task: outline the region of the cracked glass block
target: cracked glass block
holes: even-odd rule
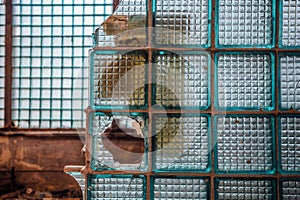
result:
[[[209,116],[191,116],[187,115],[179,116],[168,114],[168,116],[164,115],[154,115],[153,119],[154,141],[153,145],[155,150],[154,155],[154,163],[155,169],[159,171],[190,170],[205,171],[209,170],[209,158],[210,148],[208,134],[209,136]]]
[[[67,174],[68,174],[74,178],[77,182],[81,189],[82,193],[83,199],[85,199],[85,176],[79,172],[67,172]]]
[[[91,164],[91,168],[96,171],[107,170],[145,170],[147,157],[146,151],[147,147],[146,142],[148,128],[148,120],[146,116],[141,114],[133,113],[127,115],[123,113],[123,114],[112,113],[108,114],[96,113],[91,115],[90,120],[90,133],[92,136],[92,146],[90,152],[92,152]]]
[[[220,116],[216,118],[216,134],[215,138],[217,139],[216,152],[216,163],[217,170],[224,172],[229,172],[233,173],[240,172],[247,172],[252,173],[260,171],[268,173],[272,173],[274,165],[274,139],[272,135],[275,134],[273,130],[274,123],[274,119],[270,117],[242,116],[236,115],[234,116],[228,116],[224,117]]]
[[[280,1],[282,8],[281,13],[280,11],[280,16],[281,22],[280,20],[281,29],[280,27],[281,35],[280,42],[282,46],[292,46],[290,47],[300,46],[300,34],[299,36],[300,28],[300,22],[299,24],[300,18],[300,3],[299,1],[291,0],[283,0],[281,1]]]
[[[128,175],[128,176],[98,175],[88,175],[88,199],[93,200],[109,200],[107,199],[116,200],[132,199],[137,200],[144,200],[146,195],[146,187],[145,178],[142,176],[134,176]]]
[[[217,78],[217,107],[235,110],[243,109],[268,110],[274,109],[274,99],[275,95],[274,90],[274,79],[273,58],[272,54],[257,54],[235,53],[226,53],[222,54],[217,54],[216,66]]]
[[[273,46],[275,39],[273,39],[274,34],[273,29],[274,29],[273,22],[275,18],[275,8],[272,12],[272,0],[251,1],[249,0],[219,0],[217,7],[218,19],[217,21],[218,25],[216,30],[218,34],[217,45],[226,46],[254,47],[268,47]]]
[[[285,180],[281,182],[281,199],[284,200],[288,199],[291,200],[296,200],[300,199],[300,180]]]
[[[146,79],[145,75],[146,71],[146,54],[143,52],[132,51],[134,52],[119,52],[93,51],[90,57],[91,61],[90,65],[91,77],[90,76],[91,84],[91,94],[90,103],[92,107],[101,109],[120,108],[143,108],[146,104],[146,94],[145,89]]]
[[[115,12],[103,22],[99,28],[97,28],[94,34],[94,46],[99,46],[104,47],[108,46],[137,47],[146,46],[147,35],[146,29],[147,17],[146,19],[147,11],[146,0],[123,0],[119,2],[118,6]]]
[[[297,110],[300,109],[300,55],[292,55],[288,54],[290,55],[280,55],[279,59],[280,75],[280,93],[279,91],[280,96],[280,100],[279,104],[282,109],[293,109]]]
[[[167,199],[180,200],[184,199],[189,200],[204,200],[209,199],[209,180],[204,178],[196,178],[192,177],[188,178],[187,177],[183,178],[182,177],[172,178],[159,177],[154,179],[154,190],[152,195],[154,200],[165,200]]]
[[[283,171],[291,172],[296,171],[300,172],[300,116],[295,117],[289,116],[281,116],[280,119],[280,156],[281,164],[280,166]]]
[[[159,46],[166,45],[176,45],[206,47],[210,46],[209,32],[210,34],[210,17],[209,10],[210,12],[209,0],[174,0],[172,1],[156,0],[155,8],[154,27],[154,43]]]
[[[239,179],[217,179],[216,199],[242,199],[246,200],[255,199],[267,199],[271,200],[275,199],[275,195],[276,189],[273,185],[274,185],[272,180],[246,180],[242,179],[238,180]]]
[[[155,68],[155,103],[167,108],[178,109],[206,109],[210,104],[210,93],[209,89],[210,83],[210,56],[204,52],[202,53],[191,52],[186,54],[179,54],[167,52],[161,52],[154,57]]]

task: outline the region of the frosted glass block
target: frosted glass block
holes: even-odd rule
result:
[[[271,0],[252,1],[246,0],[218,0],[217,10],[218,18],[216,26],[218,36],[217,41],[217,45],[226,46],[253,47],[269,47],[274,45],[275,37],[274,31],[275,7],[275,2]]]
[[[109,200],[107,199],[116,200],[132,199],[137,200],[144,200],[146,195],[145,192],[146,183],[145,182],[145,178],[142,176],[121,176],[99,175],[89,175],[88,180],[88,199],[93,200]]]
[[[155,56],[155,87],[155,103],[167,108],[188,109],[206,109],[210,104],[210,56],[204,52],[200,53],[192,52],[184,54],[179,54],[166,52],[162,52]]]
[[[300,180],[286,180],[281,182],[281,199],[284,200],[288,199],[291,200],[296,200],[300,199]]]
[[[156,0],[155,8],[154,29],[154,43],[159,46],[166,45],[174,45],[193,46],[206,47],[210,45],[210,41],[209,37],[210,31],[210,27],[209,23],[210,19],[210,5],[209,0],[174,0],[172,1]]]
[[[125,108],[131,107],[138,108],[145,106],[146,102],[145,86],[146,82],[145,74],[146,72],[146,55],[142,52],[116,52],[94,51],[90,57],[91,61],[90,66],[91,76],[90,81],[91,79],[91,97],[90,102],[91,106],[99,109],[112,107]]]
[[[154,142],[155,153],[154,162],[155,169],[159,171],[190,170],[205,171],[209,170],[209,162],[210,164],[209,155],[210,151],[209,138],[209,116],[191,116],[185,115],[180,117],[175,115],[155,115],[153,118],[153,128],[155,137]]]
[[[90,133],[92,136],[92,148],[91,146],[92,158],[91,165],[92,169],[97,171],[102,170],[145,170],[147,162],[146,149],[146,140],[148,128],[148,120],[146,116],[133,114],[131,115],[124,115],[115,114],[105,115],[102,113],[96,113],[90,115]]]
[[[289,54],[287,55],[280,55],[279,59],[280,71],[279,70],[280,80],[279,84],[280,86],[280,102],[279,104],[280,108],[285,109],[294,109],[298,110],[300,107],[300,55],[295,55]]]
[[[279,41],[282,46],[292,46],[290,47],[296,46],[300,46],[300,34],[299,36],[300,28],[300,22],[299,24],[300,18],[300,1],[290,0],[283,0],[285,1],[280,1],[281,6],[280,19],[280,25],[281,25],[280,29],[281,33],[280,35],[281,37]]]
[[[118,2],[119,4],[115,12],[101,24],[101,26],[95,31],[94,38],[95,42],[95,46],[102,46],[100,47],[109,46],[138,47],[142,46],[146,46],[147,34],[146,26],[147,20],[146,15],[147,17],[147,0],[123,0]]]
[[[274,185],[272,180],[246,180],[240,179],[242,180],[228,179],[217,179],[216,199],[222,200],[237,199],[242,199],[246,200],[255,199],[262,199],[266,200],[267,199],[271,200],[275,199],[275,192],[276,190],[273,185]]]
[[[274,109],[274,100],[275,96],[274,89],[274,63],[272,54],[258,54],[236,53],[225,53],[221,54],[217,54],[216,61],[216,69],[217,77],[215,81],[218,88],[216,92],[217,98],[217,106],[223,109],[225,108],[229,110],[250,109],[261,110],[270,110]]]
[[[281,116],[280,119],[280,156],[281,164],[280,166],[283,171],[293,172],[297,171],[300,172],[300,116]]]
[[[74,178],[80,187],[82,192],[83,199],[85,199],[85,176],[79,172],[67,172],[68,174]]]
[[[154,200],[165,200],[169,199],[176,200],[183,200],[181,199],[190,200],[204,200],[209,199],[209,180],[204,178],[185,177],[185,178],[180,177],[176,178],[167,178],[161,177],[163,178],[155,178],[154,181],[154,190],[152,195]]]
[[[262,172],[272,173],[274,165],[274,157],[275,153],[274,148],[274,118],[265,116],[262,117],[250,116],[234,115],[236,116],[217,117],[215,122],[217,143],[216,148],[216,154],[217,162],[215,162],[218,171],[235,173],[238,172],[249,172],[249,173],[261,171]]]

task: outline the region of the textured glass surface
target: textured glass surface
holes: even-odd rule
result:
[[[157,170],[207,170],[209,162],[208,157],[209,151],[210,153],[208,136],[209,130],[209,121],[207,116],[180,116],[182,117],[168,115],[170,116],[155,115],[153,119],[154,127],[155,140],[154,141],[155,155],[154,164]]]
[[[300,180],[287,180],[282,182],[282,188],[281,199],[284,200],[288,199],[289,200],[296,200],[300,199]]]
[[[93,175],[89,175],[88,190],[88,199],[93,200],[109,200],[107,199],[116,200],[123,200],[128,199],[140,200],[144,200],[145,194],[145,185],[143,177],[128,177],[130,176],[122,177]]]
[[[22,128],[80,128],[85,126],[85,116],[83,109],[87,107],[88,99],[87,91],[88,83],[88,73],[84,74],[83,70],[87,62],[88,51],[92,45],[91,35],[97,25],[103,21],[106,16],[111,4],[108,4],[94,0],[59,1],[53,0],[29,0],[25,1],[13,1],[13,64],[14,68],[13,77],[13,113],[13,120],[16,126]]]
[[[119,5],[113,15],[104,21],[95,33],[95,46],[123,46],[127,47],[132,46],[132,47],[145,46],[146,44],[146,31],[145,26],[147,21],[146,16],[147,15],[146,10],[147,12],[146,0],[123,0],[119,1]]]
[[[272,181],[268,180],[235,180],[219,179],[216,191],[217,199],[221,200],[222,199],[226,200],[233,199],[246,199],[244,200],[257,199],[271,200],[275,199],[274,191],[276,190],[272,185]]]
[[[113,116],[104,115],[101,113],[96,113],[91,119],[90,132],[93,136],[92,143],[92,161],[91,165],[94,170],[117,169],[115,170],[141,170],[145,169],[146,165],[146,154],[145,156],[146,149],[145,145],[146,143],[145,138],[147,135],[147,127],[148,119],[144,116],[139,116],[111,115]],[[140,147],[138,150],[132,149],[130,145]],[[106,133],[111,133],[110,138]],[[119,132],[124,133],[120,136]],[[126,137],[126,135],[133,137]]]
[[[281,163],[281,168],[282,170],[291,172],[296,171],[300,172],[300,116],[294,117],[290,116],[284,117],[286,116],[281,116],[280,119],[280,149],[281,159],[280,157]]]
[[[272,132],[274,122],[271,117],[231,116],[233,117],[220,117],[216,119],[217,149],[217,162],[216,162],[218,170],[226,172],[247,171],[247,172],[256,171],[269,171],[273,169],[273,162],[274,156],[272,135],[274,135],[273,130]]]
[[[281,55],[279,59],[280,71],[280,103],[281,108],[286,109],[299,109],[300,107],[300,55]]]
[[[164,200],[168,199],[177,200],[200,200],[209,199],[208,187],[209,187],[208,179],[196,178],[190,177],[192,178],[155,178],[154,181],[154,190],[153,199],[158,200]]]
[[[75,179],[80,187],[82,192],[83,199],[85,199],[85,176],[79,172],[66,172]]]
[[[300,46],[300,34],[299,36],[300,28],[300,22],[299,24],[300,18],[300,1],[296,0],[284,0],[279,2],[282,4],[282,11],[280,12],[281,18],[281,36],[280,41],[283,46]]]
[[[173,108],[177,107],[183,109],[190,108],[194,109],[205,108],[209,106],[209,100],[210,96],[209,92],[210,70],[210,59],[208,55],[204,53],[200,54],[180,54],[164,52],[155,56],[155,78],[156,88],[155,101],[156,103],[165,107]]]
[[[129,106],[140,107],[144,106],[146,101],[145,98],[145,86],[146,80],[145,76],[146,64],[146,54],[138,52],[123,53],[117,52],[113,54],[107,53],[100,51],[104,54],[98,54],[97,50],[92,56],[92,62],[90,71],[93,73],[91,80],[91,89],[93,89],[93,95],[91,98],[91,105],[97,107],[101,108],[115,106],[125,107]]]
[[[218,24],[216,25],[218,32],[218,39],[217,44],[227,46],[245,46],[256,47],[267,46],[272,45],[274,41],[273,36],[273,26],[272,15],[272,0],[251,1],[247,0],[220,0],[218,3]]]
[[[5,75],[5,6],[0,4],[0,129],[4,124],[4,85],[5,79],[4,81]]]
[[[209,44],[209,11],[209,0],[176,0],[170,1],[160,0],[156,0],[156,9],[154,21],[154,27],[155,25],[154,34],[154,42],[158,45],[187,45],[208,46]]]
[[[259,109],[268,110],[272,109],[274,103],[273,101],[275,94],[273,94],[274,87],[272,82],[273,76],[272,58],[270,54],[231,54],[217,54],[216,68],[218,75],[217,84],[218,88],[217,95],[219,107],[230,109]]]

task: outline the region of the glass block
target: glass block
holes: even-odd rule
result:
[[[280,186],[282,187],[280,188],[281,194],[281,199],[284,200],[288,199],[289,200],[296,200],[300,199],[300,180],[296,179],[288,180],[290,179],[286,179],[282,181]]]
[[[146,82],[146,55],[144,52],[136,51],[131,52],[97,51],[91,52],[90,61],[90,85],[91,83],[90,91],[91,95],[90,104],[94,109],[103,109],[118,108],[122,109],[135,108],[141,108],[146,106],[146,89],[147,91]]]
[[[88,199],[93,200],[109,200],[107,199],[116,200],[122,200],[129,199],[140,200],[144,200],[146,196],[146,188],[145,177],[141,176],[133,176],[129,175],[125,176],[101,175],[88,175]]]
[[[3,125],[4,127],[4,98],[5,100],[4,96],[5,90],[4,92],[5,78],[5,7],[4,5],[0,5],[0,129]]]
[[[146,27],[147,21],[147,0],[123,0],[119,2],[118,0],[119,4],[115,12],[101,24],[101,26],[95,31],[94,36],[94,45],[103,47],[107,46],[116,47],[114,46],[131,47],[137,47],[146,46],[147,42],[147,31]]]
[[[258,172],[263,173],[273,173],[275,156],[274,143],[274,121],[273,117],[265,116],[258,116],[231,115],[227,116],[218,116],[215,120],[215,129],[216,127],[215,137],[217,141],[216,147],[215,166],[217,170],[221,172],[244,173],[254,173]]]
[[[299,34],[300,30],[300,22],[299,24],[300,18],[300,3],[299,1],[291,0],[286,0],[282,1],[278,1],[280,2],[280,6],[281,12],[279,12],[280,14],[280,37],[279,42],[280,40],[280,46],[291,47],[300,47],[300,38]]]
[[[219,0],[217,4],[217,15],[218,19],[216,20],[217,46],[251,47],[270,47],[274,46],[275,36],[274,32],[275,24],[275,1],[269,0],[254,1],[244,0]]]
[[[279,100],[280,98],[279,106],[280,108],[285,110],[290,109],[300,110],[300,56],[299,54],[295,55],[291,54],[281,54],[279,57],[279,66],[280,70],[279,73],[280,77],[279,86],[280,90],[279,91]]]
[[[153,1],[155,10],[154,17],[154,41],[155,45],[162,46],[189,46],[206,47],[210,46],[210,0],[175,0],[171,1],[157,0]]]
[[[216,199],[228,199],[226,200],[233,199],[242,199],[246,200],[253,199],[267,199],[271,200],[276,199],[275,195],[276,189],[274,185],[275,185],[273,180],[257,180],[249,179],[251,180],[237,179],[216,179],[217,184],[216,187],[215,196],[216,194]]]
[[[217,91],[215,91],[217,100],[217,107],[221,109],[232,110],[245,110],[243,109],[252,110],[270,110],[274,109],[275,88],[274,73],[274,62],[273,55],[268,53],[264,54],[251,54],[239,52],[240,53],[221,53],[216,55],[215,62],[216,77],[215,81],[217,86]]]
[[[182,115],[182,116],[167,114],[169,115],[153,115],[153,122],[154,140],[153,146],[155,150],[153,163],[157,171],[191,171],[195,170],[200,171],[208,171],[210,168],[210,157],[209,159],[210,151],[210,135],[209,137],[210,129],[210,120],[209,116],[203,115]]]
[[[209,181],[207,178],[183,177],[170,178],[164,177],[158,177],[154,179],[154,186],[152,195],[152,199],[157,200],[167,200],[165,199],[180,200],[184,199],[187,200],[204,200],[209,199]]]
[[[204,52],[197,52],[179,53],[161,52],[155,56],[154,60],[155,64],[155,73],[154,77],[155,85],[155,102],[153,103],[170,109],[207,109],[210,105],[210,56]]]
[[[285,171],[286,172],[300,172],[300,116],[296,115],[298,116],[280,116],[279,120],[280,142],[280,164],[281,170]]]
[[[92,152],[92,160],[91,165],[92,169],[97,171],[106,170],[145,170],[147,166],[147,145],[148,119],[145,114],[135,113],[126,114],[112,113],[108,114],[100,113],[96,113],[90,115],[90,133],[92,136],[92,148],[90,152]]]
[[[74,178],[80,187],[82,192],[83,198],[84,200],[85,198],[85,176],[79,172],[67,172],[68,174]]]

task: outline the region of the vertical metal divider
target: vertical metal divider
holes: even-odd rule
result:
[[[90,113],[91,111],[89,106],[85,111],[86,117],[86,124],[85,143],[86,147],[85,158],[85,167],[82,169],[81,174],[82,172],[85,178],[85,197],[83,197],[84,200],[87,199],[88,195],[88,175],[91,171],[91,165],[90,167],[91,157],[91,152],[90,152],[92,147],[91,142],[90,130],[89,126],[90,122]]]
[[[147,0],[148,5],[147,16],[147,25],[146,29],[147,31],[146,35],[147,37],[148,57],[148,78],[147,82],[148,84],[148,92],[147,96],[148,106],[147,108],[148,112],[148,118],[149,116],[148,123],[148,133],[147,137],[148,141],[148,147],[147,151],[148,159],[148,172],[150,172],[146,174],[146,199],[149,200],[151,199],[151,176],[153,169],[152,162],[153,164],[153,158],[152,133],[152,112],[151,108],[152,104],[152,75],[153,71],[152,58],[153,54],[152,49],[152,41],[153,21],[153,4],[152,0]]]
[[[276,191],[277,199],[279,200],[280,198],[280,178],[278,168],[279,170],[279,162],[278,164],[279,158],[279,132],[278,125],[279,99],[279,91],[278,84],[279,76],[278,72],[279,66],[278,60],[279,56],[278,48],[279,50],[279,34],[280,24],[279,20],[280,14],[279,5],[279,1],[276,1],[276,19],[273,20],[276,20],[275,33],[275,80],[275,114],[276,112],[275,119],[275,150],[276,148],[275,157],[275,163],[276,187]]]
[[[214,122],[215,106],[214,108],[215,102],[215,95],[214,97],[215,91],[215,84],[214,86],[215,72],[214,60],[215,50],[215,18],[216,14],[215,9],[216,4],[215,0],[211,0],[211,25],[210,23],[211,29],[211,49],[210,53],[211,59],[211,78],[210,76],[211,84],[211,104],[210,108],[211,116],[210,124],[211,128],[210,134],[211,138],[210,145],[211,143],[211,155],[210,153],[211,159],[211,164],[210,183],[210,199],[215,199],[215,169],[214,165],[215,161],[214,156],[215,154],[214,149],[214,145],[216,145],[214,136]]]
[[[13,27],[12,20],[13,16],[12,15],[12,0],[6,0],[4,1],[5,5],[5,86],[4,91],[5,89],[4,100],[4,127],[9,129],[13,127],[12,118],[12,76],[13,70],[12,63],[13,35],[13,30],[12,25]]]

